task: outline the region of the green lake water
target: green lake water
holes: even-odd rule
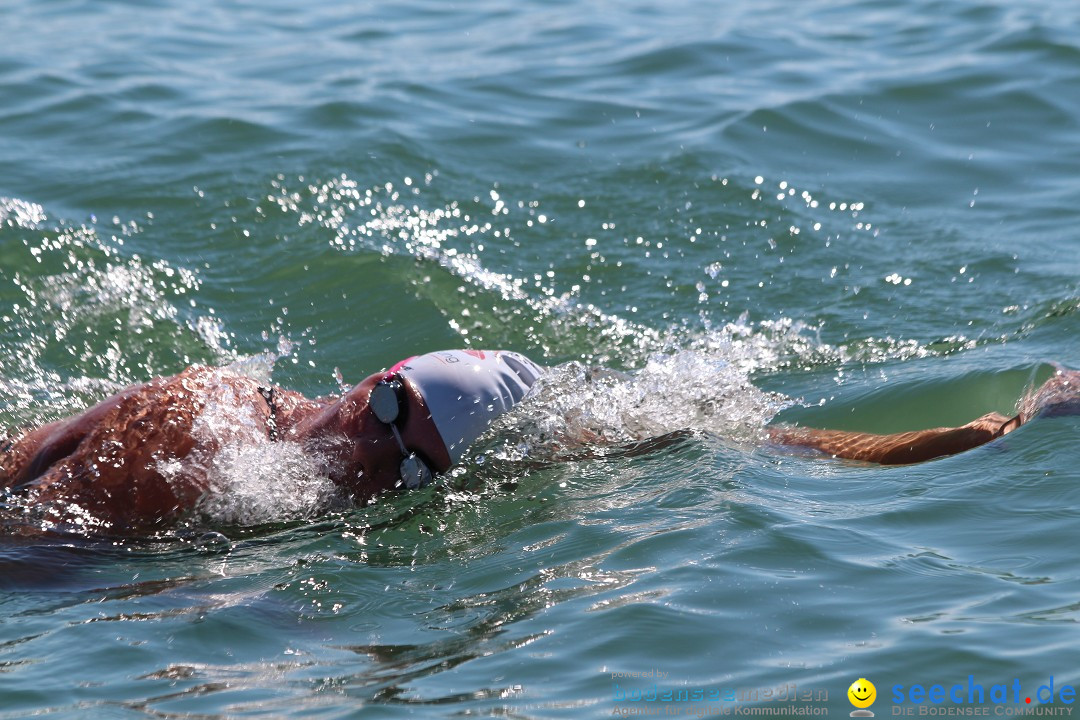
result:
[[[15,0],[0,2],[0,426],[15,427],[64,417],[129,384],[198,364],[230,364],[313,395],[331,393],[406,356],[448,347],[517,349],[552,369],[536,392],[434,486],[358,508],[327,501],[325,484],[284,449],[231,456],[212,502],[189,525],[153,538],[35,537],[16,497],[6,496],[0,554],[0,718],[470,717],[579,718],[645,711],[682,717],[760,709],[848,717],[847,686],[860,677],[877,685],[877,718],[911,709],[1072,710],[1061,688],[1080,684],[1076,645],[1080,638],[1080,457],[1077,418],[1040,419],[990,446],[920,465],[884,468],[784,450],[762,441],[768,421],[887,432],[962,423],[988,411],[1010,412],[1026,388],[1049,377],[1054,362],[1080,367],[1080,5],[1062,1],[603,2],[338,3]],[[628,441],[683,431],[648,451],[568,458],[556,439],[567,425]],[[914,703],[910,686],[1014,685],[1023,689],[999,704]]]

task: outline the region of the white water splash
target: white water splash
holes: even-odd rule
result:
[[[105,230],[96,224],[45,226],[46,216],[40,205],[0,198],[0,239],[12,241],[8,250],[25,254],[20,262],[28,271],[0,267],[0,279],[15,289],[15,297],[0,307],[0,408],[6,424],[50,420],[70,414],[126,386],[195,361],[227,362],[236,359],[228,334],[215,317],[194,312],[194,297],[201,284],[195,272],[162,259],[146,259],[125,249],[126,239],[143,232],[137,223],[114,220]]]
[[[215,371],[200,397],[204,404],[193,425],[192,434],[197,443],[196,448],[183,459],[165,461],[158,467],[167,480],[183,474],[206,475],[208,489],[198,503],[195,513],[215,525],[253,525],[315,516],[341,500],[338,489],[323,472],[324,461],[297,443],[270,440],[266,434],[264,417],[250,401],[250,396],[237,392],[236,371],[226,368]]]
[[[488,218],[470,215],[455,202],[444,208],[427,209],[403,203],[403,192],[419,193],[418,187],[400,192],[390,183],[362,190],[356,181],[343,175],[320,184],[307,186],[305,195],[285,188],[282,177],[273,183],[277,191],[266,198],[284,212],[297,215],[298,226],[318,225],[332,232],[331,245],[340,251],[374,251],[386,256],[399,255],[431,262],[473,287],[494,295],[513,317],[500,317],[501,307],[492,308],[490,324],[509,322],[522,326],[522,306],[528,309],[526,316],[536,319],[525,328],[530,340],[550,354],[561,354],[569,338],[587,336],[601,341],[589,358],[599,362],[614,360],[616,347],[625,355],[660,350],[665,344],[665,334],[645,325],[628,320],[577,298],[580,287],[561,294],[535,280],[489,270],[481,261],[479,251],[454,246],[457,241],[479,242],[486,237],[499,237],[503,232]],[[447,322],[468,347],[485,341],[474,336],[483,324],[477,318],[471,328],[451,317]],[[500,213],[509,212],[495,200]]]
[[[745,314],[734,322],[713,330],[709,317],[703,314],[698,325],[688,319],[665,328],[652,327],[581,300],[581,284],[561,294],[539,274],[516,275],[489,270],[482,260],[485,243],[509,240],[513,205],[491,190],[492,209],[467,212],[458,201],[442,207],[424,208],[417,202],[422,190],[413,180],[398,188],[391,182],[364,188],[344,174],[319,183],[306,183],[300,192],[287,189],[284,176],[279,176],[267,198],[284,213],[295,216],[298,226],[318,226],[331,232],[330,245],[343,252],[375,252],[383,255],[411,257],[434,264],[462,283],[456,296],[447,292],[433,298],[466,347],[492,346],[491,336],[501,337],[497,328],[510,327],[549,357],[573,355],[591,363],[639,367],[658,353],[672,354],[686,349],[711,351],[717,345],[740,344],[757,348],[750,367],[746,355],[734,359],[748,373],[799,367],[876,362],[948,354],[973,347],[976,343],[965,337],[949,337],[929,345],[913,340],[868,337],[833,346],[821,342],[814,327],[786,318],[750,323]],[[819,200],[780,181],[783,196],[817,212]],[[850,213],[853,223],[863,209],[863,202],[828,203],[828,212]],[[529,228],[537,216],[534,202],[518,202],[516,212]],[[703,265],[703,272],[715,280],[723,263]],[[478,291],[494,296],[491,306],[473,299]],[[417,290],[423,292],[429,278],[416,282]],[[429,174],[421,185],[430,185],[435,174]],[[752,198],[757,199],[760,189],[754,188]]]
[[[253,442],[231,443],[217,452],[210,467],[211,490],[201,499],[196,511],[214,525],[252,525],[315,517],[329,509],[345,502],[340,490],[321,471],[320,462],[298,444],[290,442],[270,442],[264,438]]]
[[[44,208],[40,205],[15,198],[0,197],[0,226],[5,225],[11,227],[15,227],[27,229],[35,229],[45,222],[47,218]]]
[[[765,424],[792,400],[778,394],[766,392],[754,386],[734,355],[686,349],[672,354],[654,355],[639,371],[624,373],[574,362],[555,367],[539,380],[524,403],[496,423],[474,455],[491,452],[500,460],[552,460],[573,455],[585,446],[602,449],[607,446],[635,442],[683,430],[710,432],[735,442],[760,442]]]

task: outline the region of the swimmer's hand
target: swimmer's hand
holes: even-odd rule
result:
[[[1038,389],[1027,394],[1020,403],[1020,413],[1025,418],[1031,418],[1036,416],[1051,417],[1080,414],[1080,371],[1071,370],[1056,364],[1057,372]]]

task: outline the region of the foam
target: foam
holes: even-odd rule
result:
[[[39,205],[0,198],[0,230],[6,225],[27,253],[23,263],[37,272],[0,271],[0,278],[10,281],[16,294],[12,302],[0,308],[0,417],[7,424],[40,422],[66,416],[130,384],[175,370],[177,356],[186,364],[198,360],[224,363],[236,359],[227,334],[215,318],[183,307],[199,289],[200,282],[195,272],[160,259],[146,259],[125,249],[126,240],[142,231],[138,224],[114,219],[108,235],[100,234],[96,221],[76,226],[65,223],[45,228],[47,217]],[[197,349],[208,356],[189,356],[187,351]]]
[[[198,471],[206,474],[209,488],[198,504],[196,514],[213,525],[253,525],[312,517],[341,501],[338,490],[325,474],[325,462],[295,442],[272,441],[266,436],[263,416],[243,397],[237,395],[234,385],[226,381],[227,376],[237,374],[231,367],[216,372],[217,380],[208,385],[204,403],[191,431],[203,450],[194,451],[181,462],[170,461],[159,468],[167,478],[182,472]],[[260,364],[269,374],[276,356],[266,354],[255,363],[246,363],[247,370]]]

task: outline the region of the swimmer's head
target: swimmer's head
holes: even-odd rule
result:
[[[472,443],[484,433],[496,418],[508,411],[526,395],[541,373],[540,368],[520,354],[502,351],[454,350],[436,352],[411,358],[395,366],[390,372],[414,399],[414,405],[422,407],[423,427],[433,444],[440,443],[451,463],[459,461]]]
[[[385,373],[377,373],[367,378],[347,393],[341,404],[342,429],[352,443],[351,461],[347,479],[354,493],[367,496],[392,488],[415,488],[430,482],[433,476],[448,469],[452,463],[420,395],[406,383],[400,382]]]
[[[388,371],[371,375],[350,391],[342,401],[343,427],[354,443],[354,463],[362,467],[363,478],[356,483],[370,493],[394,487],[412,488],[421,486],[462,458],[468,448],[498,416],[506,412],[524,397],[541,372],[538,366],[517,353],[467,350],[433,352],[400,362]]]

